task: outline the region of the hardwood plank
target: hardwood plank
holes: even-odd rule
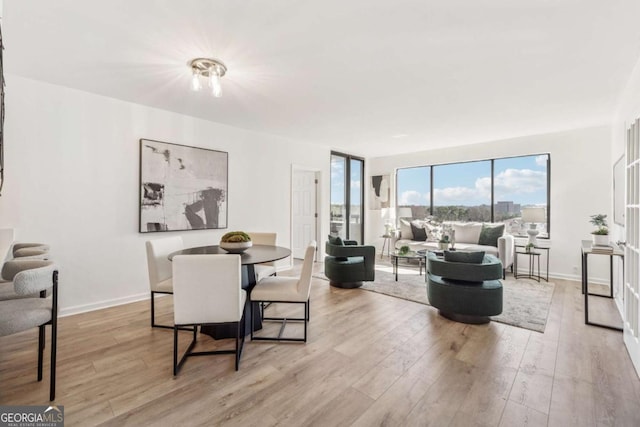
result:
[[[512,401],[508,401],[506,406],[499,426],[502,427],[523,426],[540,427],[546,427],[548,422],[548,416],[529,407],[516,403]]]
[[[444,319],[431,307],[359,289],[332,289],[326,281],[313,278],[308,342],[304,344],[246,342],[239,372],[234,371],[232,355],[190,358],[176,379],[171,373],[173,332],[149,327],[149,301],[142,301],[60,319],[57,404],[65,405],[66,425],[240,425],[244,426],[301,425],[438,425],[546,425],[635,425],[639,425],[640,382],[625,350],[620,333],[584,325],[583,301],[579,283],[557,280],[545,333],[538,333],[498,323],[467,325]],[[37,334],[36,330],[0,338],[0,404],[45,404],[48,396],[48,353],[45,349],[45,373],[43,382],[36,382]],[[172,322],[172,297],[156,299],[157,314],[168,323]],[[198,349],[229,348],[233,340],[218,341],[199,335]],[[184,332],[179,345],[183,350],[189,342]],[[300,332],[300,325],[292,325],[287,334]],[[277,312],[290,313],[289,307],[273,307]]]

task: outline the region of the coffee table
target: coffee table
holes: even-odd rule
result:
[[[393,251],[395,252],[390,253],[390,257],[392,264],[393,268],[393,272],[395,276],[395,281],[398,281],[398,259],[417,260],[419,265],[419,274],[422,275],[422,270],[425,265],[426,261],[426,252],[422,251],[416,252],[412,251],[402,254],[397,251]]]

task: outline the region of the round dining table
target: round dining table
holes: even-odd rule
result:
[[[247,291],[247,302],[244,309],[245,325],[245,335],[249,335],[252,327],[254,331],[262,329],[261,319],[259,316],[255,319],[251,319],[251,309],[249,296],[256,283],[256,278],[254,265],[284,259],[291,255],[291,250],[284,247],[268,245],[253,245],[240,255],[242,270],[242,288]],[[230,254],[218,245],[193,247],[170,253],[168,256],[169,260],[178,255],[219,254]],[[216,339],[232,338],[237,335],[233,326],[219,325],[202,327],[200,332],[211,336]],[[252,303],[256,305],[255,312],[260,313],[258,303]]]

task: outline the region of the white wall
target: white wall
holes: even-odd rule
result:
[[[228,229],[180,232],[188,245],[216,244],[222,234],[229,230],[276,231],[280,245],[290,246],[290,188],[292,164],[321,170],[325,181],[329,179],[329,149],[314,145],[298,143],[143,106],[9,75],[6,88],[5,185],[0,202],[0,228],[15,227],[17,240],[50,243],[52,256],[60,265],[60,304],[63,314],[125,302],[148,296],[148,288],[144,240],[163,237],[164,233],[138,234],[139,139],[143,138],[227,151],[229,155]],[[321,224],[329,224],[328,207],[320,209]],[[329,201],[329,185],[321,186],[323,201]],[[329,232],[323,228],[321,236]]]
[[[368,175],[391,174],[395,179],[395,169],[405,167],[543,153],[551,153],[551,192],[550,196],[551,210],[551,232],[550,275],[576,280],[580,279],[580,240],[590,239],[592,227],[589,223],[589,215],[603,212],[612,218],[610,130],[608,126],[591,128],[517,138],[388,157],[373,158],[368,160]],[[382,229],[377,211],[368,211],[366,240],[379,246]],[[590,265],[590,278],[603,282],[608,281],[608,271],[604,262],[597,260]]]

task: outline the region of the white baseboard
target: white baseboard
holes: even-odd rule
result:
[[[549,272],[549,278],[550,280],[554,278],[572,281],[582,282],[582,275]],[[594,277],[589,277],[589,283],[605,285],[609,285],[609,279],[600,278]],[[524,275],[528,274],[528,270],[519,270],[518,273]],[[545,271],[541,277],[544,277]]]
[[[145,293],[119,298],[88,304],[69,307],[59,310],[59,317],[63,317],[76,314],[117,306],[130,303],[148,299],[150,298],[150,292],[145,292]]]

